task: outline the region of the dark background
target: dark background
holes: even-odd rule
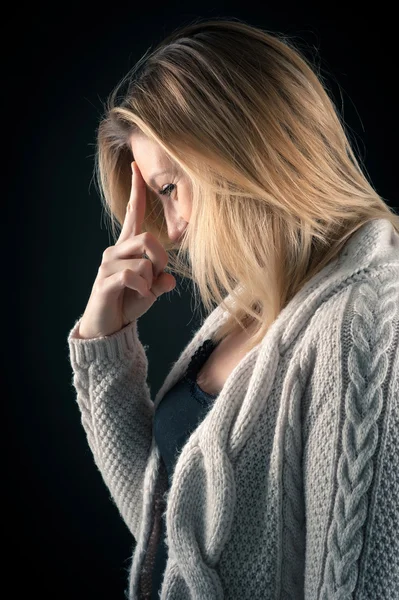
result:
[[[3,489],[8,506],[3,512],[3,537],[8,564],[6,571],[14,598],[123,600],[134,543],[93,461],[80,420],[68,358],[67,335],[85,307],[104,249],[113,243],[93,181],[95,135],[104,100],[127,70],[167,33],[197,17],[234,17],[263,28],[295,35],[308,57],[319,53],[322,71],[349,126],[371,179],[377,190],[397,212],[397,98],[395,90],[394,18],[382,4],[358,10],[346,3],[344,12],[334,6],[324,15],[306,3],[249,11],[220,3],[209,10],[204,4],[185,9],[149,6],[98,5],[88,18],[64,5],[45,10],[23,11],[3,19],[3,34],[8,34],[3,61],[3,151],[8,160],[3,162],[3,180],[10,184],[2,199],[6,239],[3,254],[2,298],[5,302],[3,329],[3,405],[7,407],[3,428],[4,451],[7,458]],[[189,291],[178,278],[179,290],[161,298],[139,321],[140,339],[148,346],[149,380],[153,399],[169,369],[200,324],[200,314],[195,313]]]

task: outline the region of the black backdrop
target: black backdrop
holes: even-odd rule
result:
[[[397,109],[393,19],[380,4],[351,16],[348,2],[344,12],[333,5],[323,14],[303,2],[292,6],[279,4],[259,11],[238,10],[231,4],[209,9],[203,5],[169,9],[153,4],[146,11],[140,6],[96,6],[89,18],[65,5],[26,11],[18,6],[3,22],[3,156],[3,180],[10,184],[2,199],[6,238],[3,248],[3,366],[3,435],[6,466],[2,482],[8,509],[3,509],[3,538],[8,567],[3,574],[10,580],[12,598],[122,599],[133,549],[131,536],[113,503],[89,452],[71,382],[72,374],[68,360],[66,337],[76,318],[83,312],[103,251],[112,241],[92,179],[95,133],[104,100],[126,71],[170,30],[197,17],[237,17],[257,26],[296,35],[307,54],[319,50],[323,72],[348,125],[353,133],[373,184],[390,205],[397,208]],[[140,338],[148,346],[149,380],[153,398],[171,366],[200,323],[201,314],[194,314],[189,289],[178,279],[178,290],[160,300],[139,322]]]

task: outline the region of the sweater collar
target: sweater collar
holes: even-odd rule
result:
[[[309,281],[302,288],[281,312],[269,329],[264,339],[245,356],[242,362],[243,368],[249,362],[255,360],[261,347],[272,338],[278,341],[279,354],[285,353],[297,336],[299,332],[312,316],[321,304],[358,278],[362,277],[366,271],[371,273],[385,269],[399,270],[399,236],[389,220],[384,218],[370,221],[363,225],[350,237],[337,257],[327,265]],[[155,409],[166,392],[171,389],[187,369],[192,357],[204,342],[212,336],[215,332],[228,319],[228,312],[218,305],[210,314],[176,361],[157,394],[153,404]],[[230,295],[226,299],[227,304],[232,301]]]

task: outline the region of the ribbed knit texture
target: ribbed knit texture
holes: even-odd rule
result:
[[[228,315],[219,306],[210,314],[175,362],[153,402],[146,382],[148,365],[145,348],[140,341],[136,321],[109,337],[87,340],[76,338],[80,317],[68,335],[73,384],[89,446],[115,504],[136,541],[126,591],[127,600],[143,600],[148,595],[141,590],[148,557],[154,550],[153,531],[159,518],[154,508],[164,499],[168,554],[160,600],[261,600],[399,599],[399,237],[388,220],[378,219],[364,225],[350,238],[338,257],[307,283],[282,311],[260,343],[248,353],[233,370],[205,418],[191,434],[177,458],[170,489],[165,491],[165,472],[160,469],[160,455],[152,433],[153,412],[164,395],[183,377],[193,354],[224,322]]]

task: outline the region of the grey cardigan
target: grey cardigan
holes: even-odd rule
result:
[[[170,489],[165,497],[168,558],[161,593],[162,600],[355,599],[399,598],[399,236],[386,218],[367,222],[352,236],[336,258],[302,288],[278,316],[259,345],[250,351],[232,371],[208,414],[189,437],[177,459]],[[146,557],[155,550],[151,546],[154,502],[159,500],[161,475],[159,450],[155,444],[152,429],[154,411],[165,393],[182,377],[196,349],[219,328],[228,315],[218,306],[205,320],[172,367],[153,402],[147,380],[148,363],[145,349],[139,338],[137,320],[109,337],[82,340],[75,337],[81,316],[68,334],[69,354],[77,403],[92,455],[115,504],[136,542],[130,566],[125,598],[140,600],[140,579],[146,576]]]

